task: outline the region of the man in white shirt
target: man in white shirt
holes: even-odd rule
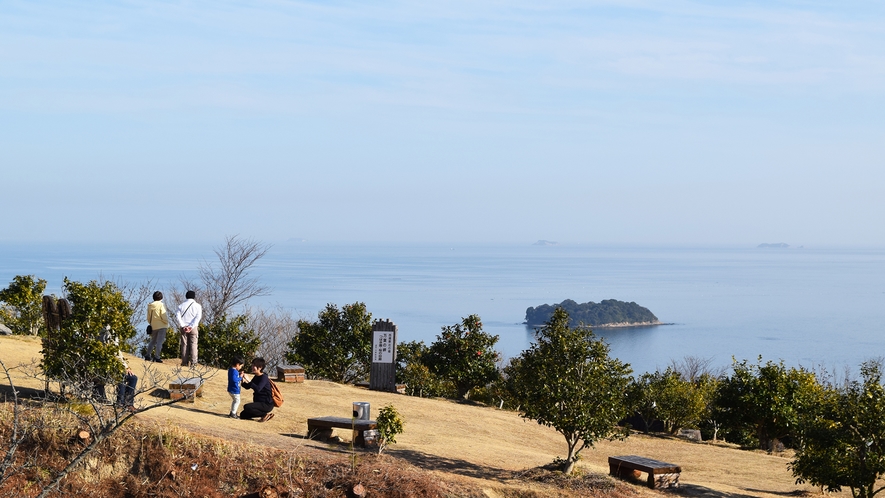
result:
[[[186,293],[186,301],[180,304],[177,310],[176,317],[180,327],[181,335],[180,343],[182,366],[194,366],[197,364],[198,354],[197,348],[198,340],[198,326],[202,316],[202,308],[200,304],[195,301],[195,292],[189,289]]]

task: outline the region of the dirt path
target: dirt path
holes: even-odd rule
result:
[[[226,392],[226,372],[213,370],[204,388],[204,395],[191,405],[186,403],[151,410],[137,415],[140,419],[216,437],[320,455],[347,451],[347,445],[322,443],[305,438],[307,417],[328,415],[350,416],[352,401],[370,402],[373,417],[385,404],[393,404],[406,420],[405,430],[389,453],[423,468],[484,481],[491,497],[495,495],[494,489],[508,478],[511,472],[547,464],[565,453],[565,441],[553,430],[520,418],[516,413],[444,400],[424,399],[374,391],[322,381],[280,385],[286,402],[268,423],[228,419],[230,399]],[[665,438],[633,435],[623,442],[601,442],[593,449],[584,450],[580,465],[593,472],[608,473],[607,456],[634,454],[680,464],[683,470],[681,494],[693,496],[752,496],[769,497],[818,492],[814,487],[796,485],[787,467],[788,458],[718,446]],[[8,367],[30,363],[39,356],[40,342],[32,338],[0,337],[0,358]],[[131,358],[132,368],[141,379],[148,378],[145,369],[152,369],[167,378],[177,375],[175,362],[167,359],[166,364],[154,364]],[[13,378],[17,385],[39,389],[44,386],[15,370]],[[145,406],[153,402],[149,395],[143,394],[136,404]],[[336,434],[349,440],[348,431],[337,430]],[[244,402],[251,401],[251,391],[244,391]]]

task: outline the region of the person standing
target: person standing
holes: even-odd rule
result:
[[[186,293],[186,301],[180,304],[177,311],[176,316],[181,332],[181,342],[180,340],[182,366],[196,366],[198,358],[198,329],[199,323],[202,317],[202,308],[200,304],[195,301],[195,292],[189,289]]]
[[[232,359],[228,374],[228,392],[232,399],[232,403],[229,415],[230,418],[238,419],[237,412],[240,402],[241,383],[243,379],[241,371],[244,365],[244,360],[241,356],[237,356]]]
[[[272,411],[274,407],[273,400],[272,391],[269,378],[264,372],[266,365],[264,358],[259,357],[254,359],[251,364],[251,369],[253,376],[252,380],[248,382],[244,380],[242,387],[253,390],[253,402],[245,405],[243,410],[239,416],[242,419],[249,419],[260,418],[259,422],[265,422],[273,418],[274,414]]]
[[[167,309],[162,301],[163,295],[159,290],[153,293],[154,301],[148,305],[147,312],[147,320],[152,329],[150,341],[149,342],[145,359],[149,361],[162,362],[161,353],[165,340],[169,323],[167,315]]]

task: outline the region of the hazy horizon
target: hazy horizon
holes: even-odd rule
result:
[[[157,243],[170,239],[215,245],[231,234],[273,243],[293,238],[325,242],[530,244],[542,238],[564,244],[751,246],[782,242],[795,246],[885,247],[885,143],[885,6],[873,3],[782,1],[616,1],[381,3],[286,1],[134,2],[4,2],[0,7],[0,206],[4,216],[0,242]]]

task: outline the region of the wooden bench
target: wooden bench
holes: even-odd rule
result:
[[[377,438],[377,422],[374,420],[363,420],[344,417],[328,416],[324,417],[308,418],[308,437],[312,439],[316,438],[323,439],[327,439],[332,436],[333,428],[350,429],[353,431],[352,440],[355,446],[367,447],[376,444]]]
[[[175,400],[183,400],[186,402],[194,403],[197,396],[202,397],[203,380],[200,378],[179,378],[170,382],[169,387],[169,391],[170,399]]]
[[[651,488],[678,487],[680,472],[681,474],[681,467],[677,465],[634,455],[608,457],[610,471],[610,475],[622,478],[639,478],[641,471],[648,474],[647,484]]]

